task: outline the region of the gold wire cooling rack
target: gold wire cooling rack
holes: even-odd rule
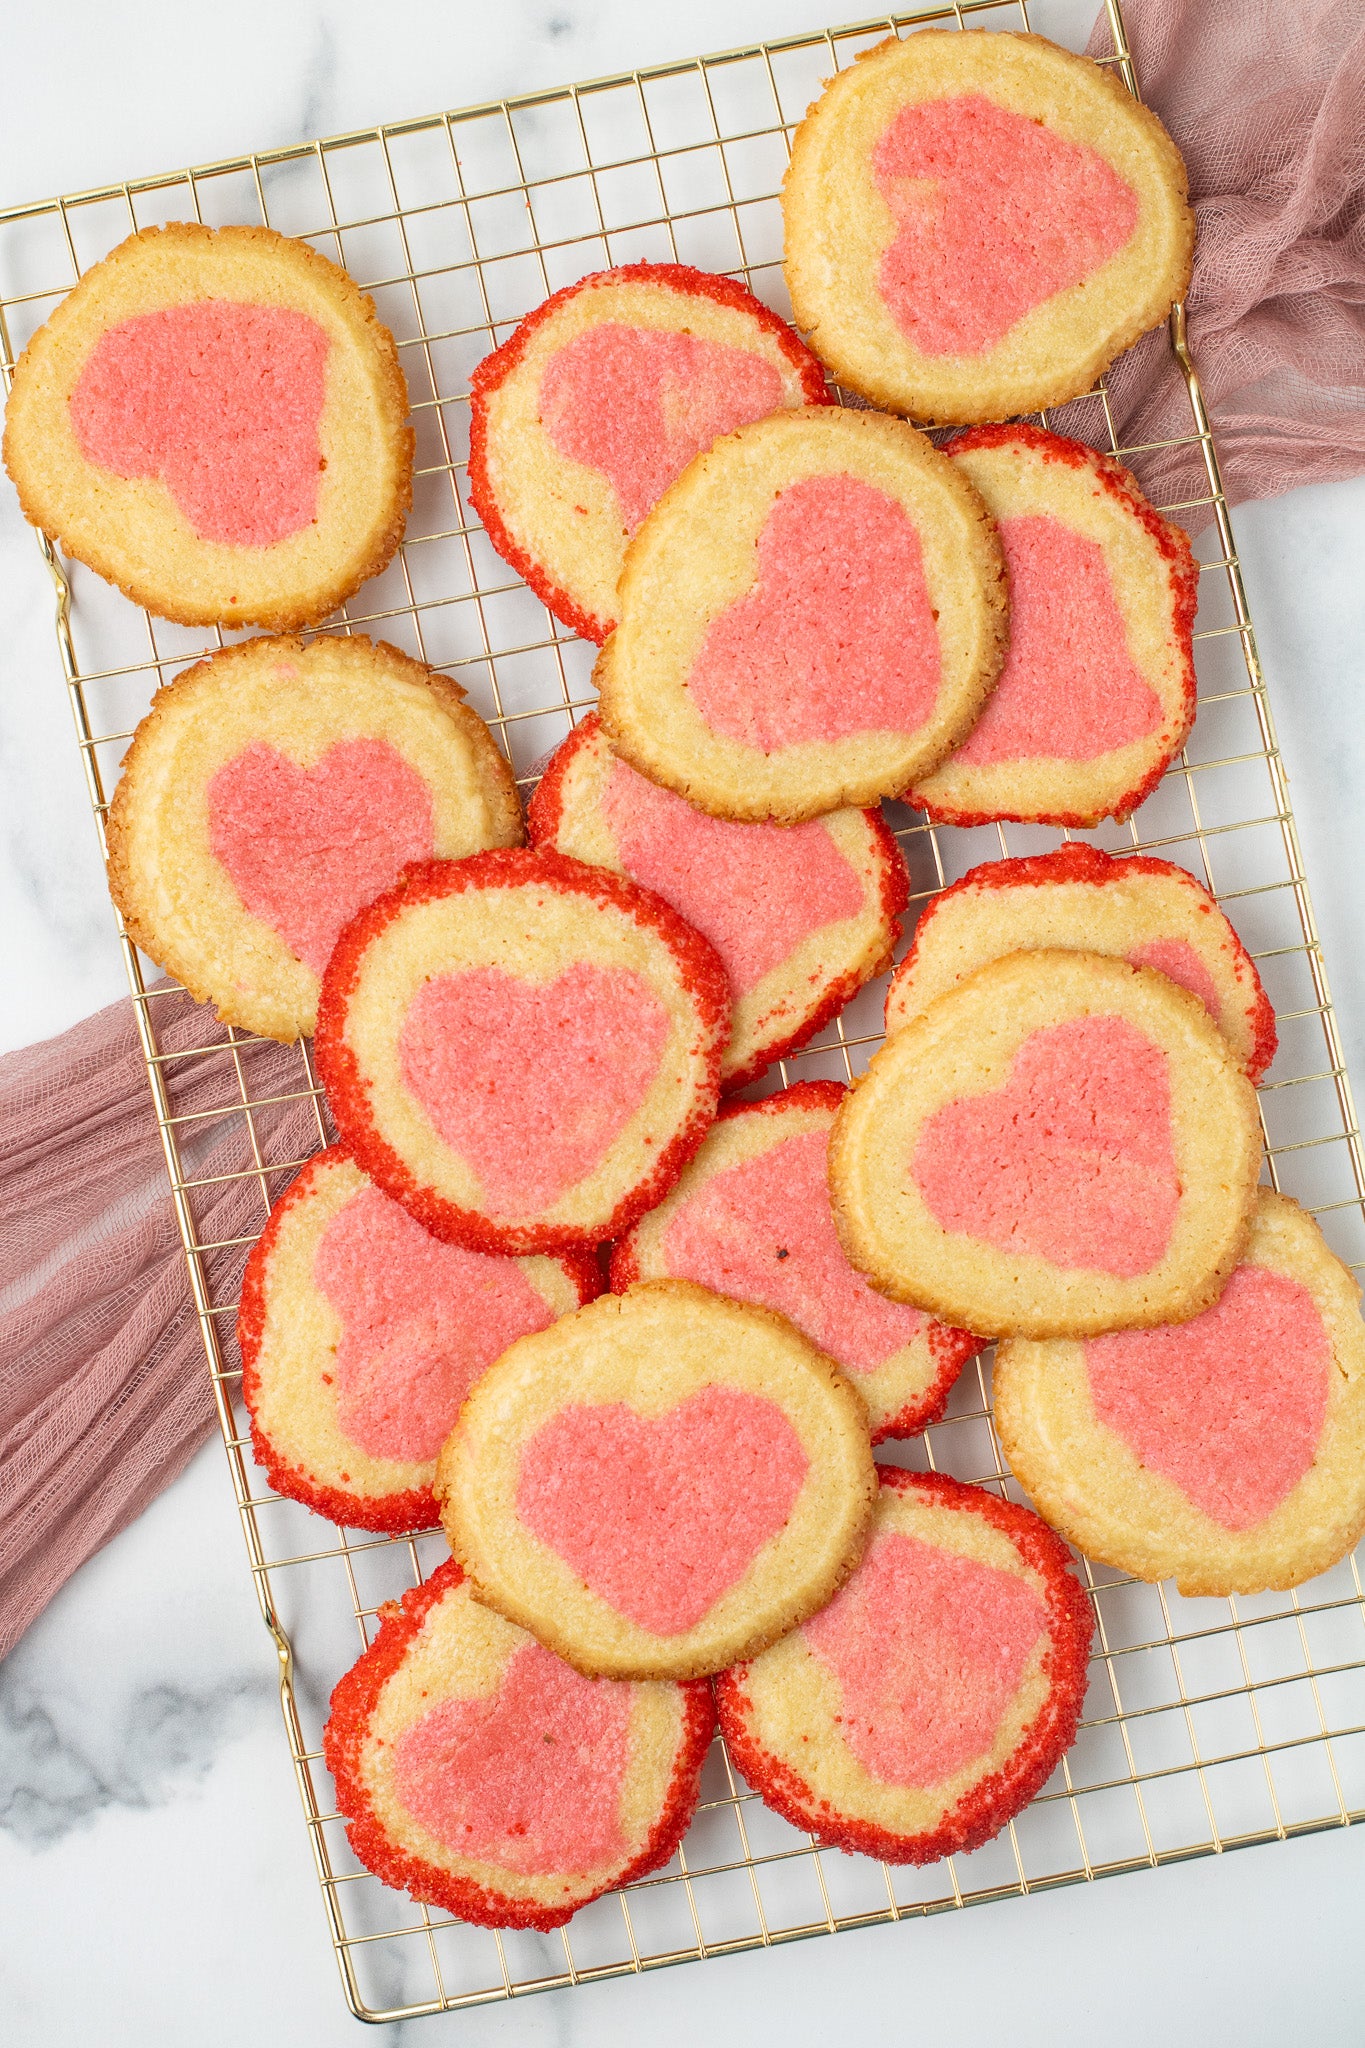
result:
[[[183,1028],[184,995],[151,985],[125,936],[127,971],[262,1616],[278,1650],[281,1703],[328,1921],[350,2009],[364,2020],[398,2019],[995,1899],[1365,1819],[1365,1605],[1357,1560],[1348,1560],[1294,1594],[1193,1601],[1082,1562],[1098,1625],[1087,1711],[1077,1743],[1042,1794],[992,1845],[919,1871],[823,1850],[765,1809],[733,1773],[719,1740],[708,1761],[698,1816],[673,1866],[585,1909],[557,1936],[475,1930],[387,1889],[351,1858],[319,1753],[329,1689],[375,1631],[377,1607],[423,1577],[445,1552],[438,1534],[386,1539],[333,1528],[268,1491],[249,1453],[234,1333],[239,1258],[301,1158],[330,1136],[307,1042],[279,1055],[264,1089],[249,1036]],[[326,630],[376,630],[457,679],[495,729],[521,779],[591,704],[591,649],[561,628],[492,552],[468,503],[465,469],[469,372],[548,291],[606,265],[650,257],[731,272],[784,312],[778,191],[791,130],[825,77],[888,32],[932,21],[1057,32],[1063,0],[965,0],[960,3],[129,183],[0,214],[0,371],[84,270],[131,230],[169,219],[264,223],[313,241],[369,290],[402,348],[419,441],[414,504],[401,554]],[[1281,1052],[1260,1095],[1270,1179],[1312,1209],[1347,1262],[1365,1261],[1365,1172],[1299,849],[1203,400],[1176,309],[1171,343],[1188,385],[1192,427],[1182,443],[1199,452],[1214,519],[1196,636],[1201,708],[1188,749],[1131,823],[1089,836],[1115,850],[1158,848],[1213,887],[1255,955],[1279,1016]],[[214,643],[150,617],[44,547],[57,589],[57,634],[90,795],[100,830],[118,761],[152,688]],[[989,1366],[964,1373],[944,1422],[889,1454],[1018,1496],[991,1426]],[[1044,850],[1060,836],[1037,828],[938,829],[903,811],[894,818],[920,903],[982,858]],[[853,1077],[878,1042],[882,987],[865,992],[780,1075]],[[254,1207],[229,1238],[203,1234],[204,1203],[231,1182]],[[1102,389],[1052,417],[1064,430],[1115,442]],[[1107,0],[1113,63],[1136,91],[1118,4]],[[214,1141],[235,1132],[241,1153],[231,1171],[215,1171]]]

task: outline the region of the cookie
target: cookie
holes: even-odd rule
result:
[[[788,405],[830,403],[822,368],[792,329],[735,280],[682,265],[642,262],[591,275],[558,292],[523,320],[509,339],[478,366],[471,383],[469,481],[471,498],[493,544],[562,621],[591,640],[602,641],[615,625],[617,584],[627,543],[654,502],[695,456],[721,435]]]
[[[1157,117],[1129,95],[1118,76],[1035,35],[926,30],[878,44],[829,82],[796,131],[783,193],[786,275],[797,325],[841,384],[888,408],[937,424],[992,420],[1059,404],[1090,389],[1114,357],[1165,317],[1188,286],[1195,233],[1182,159]]]
[[[258,638],[218,652],[157,691],[125,757],[107,823],[109,889],[137,945],[229,1023],[286,1042],[314,1030],[321,975],[341,928],[412,860],[518,844],[522,836],[521,809],[512,772],[482,720],[464,704],[461,688],[387,645],[356,637]]]
[[[661,899],[628,880],[548,851],[513,850],[416,865],[344,929],[324,976],[316,1043],[318,1066],[341,1138],[366,1173],[437,1235],[482,1251],[524,1254],[590,1246],[622,1231],[667,1191],[704,1136],[717,1107],[720,1059],[731,1028],[728,982],[714,950]]]
[[[872,1537],[861,1565],[829,1606],[758,1658],[727,1671],[716,1682],[717,1706],[730,1758],[767,1805],[822,1842],[896,1863],[924,1863],[976,1848],[996,1835],[1040,1790],[1074,1740],[1085,1694],[1093,1615],[1062,1543],[1028,1510],[941,1475],[878,1466],[880,1487]]]
[[[1254,1204],[1262,1148],[1255,1093],[1230,1048],[1198,999],[1155,970],[1099,954],[1056,950],[1015,953],[984,966],[942,995],[882,1047],[840,1111],[830,1144],[830,1182],[837,1226],[848,1257],[884,1292],[986,1337],[1083,1335],[1187,1319],[1213,1302],[1241,1255]]]
[[[1365,1534],[1365,1334],[1355,1279],[1327,1247],[1314,1220],[1287,1198],[1262,1188],[1243,1258],[1214,1305],[1182,1325],[1102,1336],[1083,1343],[1011,1341],[1000,1348],[995,1376],[996,1421],[1010,1465],[1047,1520],[1090,1556],[1150,1582],[1173,1577],[1182,1593],[1195,1596],[1291,1589],[1335,1563]]]
[[[30,523],[151,612],[182,624],[293,628],[321,620],[387,564],[398,546],[410,502],[414,443],[405,384],[393,338],[349,276],[306,244],[266,229],[177,223],[136,233],[84,276],[22,352],[7,409],[3,458]]]
[[[673,1191],[612,1251],[611,1286],[619,1293],[638,1280],[679,1277],[782,1313],[846,1372],[867,1406],[873,1442],[917,1433],[941,1417],[961,1367],[981,1347],[974,1337],[876,1293],[845,1258],[832,1220],[826,1160],[830,1128],[848,1091],[837,1082],[800,1083],[759,1103],[734,1105],[724,1110]]]
[[[435,1238],[372,1183],[339,1146],[316,1155],[276,1204],[246,1266],[237,1325],[255,1456],[275,1490],[348,1527],[393,1531],[432,1526],[438,1517],[431,1488],[436,1459],[473,1381],[518,1337],[545,1327],[602,1291],[596,1259],[588,1254],[515,1260],[471,1251]]]
[[[1107,815],[1125,819],[1155,787],[1188,735],[1197,708],[1192,638],[1200,572],[1184,532],[1158,516],[1120,465],[1072,440],[1018,425],[983,428],[962,436],[949,448],[998,521],[1009,573],[1012,636],[999,683],[966,741],[906,798],[936,821],[969,826],[1002,818],[1088,828]]]
[[[993,522],[964,472],[906,423],[873,414],[823,407],[785,411],[727,436],[694,461],[649,514],[630,543],[619,587],[620,622],[596,664],[602,723],[618,752],[637,770],[718,817],[790,823],[904,792],[962,741],[982,709],[1003,660],[1008,618],[1003,558]]]
[[[814,1036],[858,990],[889,965],[909,892],[903,855],[879,812],[849,808],[800,825],[742,824],[714,818],[637,772],[616,755],[593,713],[555,751],[528,809],[530,841],[624,873],[658,893],[711,941],[726,967],[734,1005],[732,1033],[721,1067],[725,1088],[741,1086]]]
[[[435,1487],[446,1534],[478,1597],[588,1674],[624,1678],[700,1677],[760,1649],[821,1607],[856,1564],[864,1545],[876,1489],[865,1408],[844,1375],[783,1317],[678,1280],[661,1280],[602,1298],[510,1348],[475,1386],[439,1459]]]
[[[944,993],[989,961],[1019,950],[1059,948],[1111,953],[1136,965],[1157,969],[1199,998],[1256,1084],[1274,1059],[1277,1041],[1274,1013],[1253,961],[1212,896],[1184,868],[1159,859],[1133,855],[1117,858],[1087,844],[1072,842],[1047,855],[983,863],[928,902],[916,926],[913,944],[892,978],[886,1001],[886,1031],[890,1037]]]
[[[715,1726],[707,1684],[625,1683],[583,1677],[522,1631],[478,1603],[456,1564],[447,1561],[425,1584],[381,1608],[378,1637],[334,1689],[322,1744],[351,1849],[385,1883],[479,1926],[554,1929],[599,1895],[670,1862],[697,1806],[702,1764]]]

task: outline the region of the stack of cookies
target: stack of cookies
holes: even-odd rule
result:
[[[532,313],[474,376],[469,485],[489,538],[563,622],[597,643],[599,704],[548,762],[526,819],[503,754],[447,678],[360,636],[298,639],[392,555],[410,495],[411,443],[395,346],[349,278],[301,246],[256,230],[173,227],[136,237],[86,276],[18,365],[4,455],[31,519],[163,617],[271,629],[177,677],[138,728],[109,817],[110,886],[135,941],[233,1025],[314,1048],[338,1136],[282,1197],[249,1261],[238,1323],[255,1452],[275,1488],[350,1527],[443,1526],[453,1558],[396,1606],[335,1694],[324,1746],[356,1853],[387,1880],[485,1925],[548,1927],[675,1854],[715,1726],[763,1799],[823,1842],[899,1861],[928,1861],[987,1841],[1041,1788],[1076,1735],[1092,1619],[1068,1549],[1195,1594],[1294,1586],[1345,1553],[1365,1526],[1365,1342],[1353,1283],[1302,1210],[1263,1187],[1256,1087],[1275,1054],[1275,1022],[1250,956],[1213,898],[1179,866],[1079,845],[977,867],[928,905],[886,994],[887,1042],[852,1088],[816,1081],[720,1105],[807,1042],[895,958],[909,877],[879,805],[899,798],[946,826],[1010,819],[1074,829],[1129,815],[1162,776],[1193,723],[1195,568],[1188,543],[1113,459],[1012,417],[1075,397],[1185,292],[1194,230],[1175,147],[1111,75],[1035,37],[929,31],[881,44],[833,82],[797,132],[784,200],[795,332],[734,281],[642,263],[585,278]],[[978,1487],[873,1461],[873,1446],[937,1421],[965,1362],[994,1339],[999,1437],[1038,1514]],[[970,427],[941,448],[907,420]]]

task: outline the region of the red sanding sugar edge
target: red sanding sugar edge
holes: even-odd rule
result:
[[[565,1924],[580,1908],[607,1891],[626,1884],[668,1863],[685,1835],[698,1801],[701,1769],[716,1725],[710,1685],[705,1679],[680,1682],[683,1704],[682,1729],[665,1798],[639,1854],[606,1883],[582,1891],[568,1906],[557,1907],[514,1898],[439,1868],[396,1843],[373,1807],[360,1768],[370,1721],[385,1683],[400,1666],[430,1610],[466,1577],[454,1559],[441,1564],[424,1584],[380,1608],[380,1629],[373,1643],[334,1687],[323,1735],[323,1756],[335,1782],[337,1809],[345,1819],[349,1844],[360,1861],[384,1882],[420,1901],[438,1904],[468,1923],[489,1927],[552,1930]]]
[[[938,1369],[930,1386],[871,1432],[873,1446],[890,1437],[904,1437],[919,1434],[942,1418],[953,1387],[967,1361],[981,1350],[985,1341],[966,1331],[930,1319],[927,1336]],[[719,1124],[738,1117],[760,1115],[776,1116],[788,1109],[827,1109],[836,1114],[849,1091],[845,1084],[830,1080],[815,1080],[797,1083],[756,1103],[731,1103],[722,1108],[716,1120]],[[609,1291],[619,1295],[645,1277],[640,1269],[633,1232],[611,1247],[608,1277]]]
[[[874,1447],[891,1438],[902,1438],[919,1435],[943,1419],[951,1393],[965,1365],[982,1350],[988,1341],[954,1326],[943,1324],[931,1317],[927,1336],[931,1354],[938,1367],[934,1380],[925,1390],[872,1432],[871,1441]]]
[[[714,1120],[720,1089],[720,1062],[730,1032],[731,998],[726,970],[709,942],[658,896],[627,878],[543,848],[508,848],[482,852],[460,860],[413,861],[390,889],[363,909],[340,934],[322,979],[314,1044],[318,1070],[343,1144],[370,1178],[436,1236],[478,1251],[519,1255],[584,1250],[621,1234],[668,1193]],[[682,988],[692,1000],[705,1051],[705,1079],[680,1127],[660,1152],[650,1173],[622,1196],[613,1212],[592,1230],[536,1222],[500,1225],[478,1211],[463,1208],[421,1181],[375,1128],[367,1084],[345,1036],[349,1003],[358,987],[369,945],[410,907],[466,891],[515,887],[538,888],[578,896],[651,929],[673,955]]]
[[[275,1205],[245,1265],[237,1322],[237,1335],[242,1361],[242,1391],[250,1416],[253,1453],[275,1492],[298,1502],[340,1526],[391,1534],[438,1526],[439,1507],[430,1486],[379,1495],[322,1483],[293,1461],[275,1443],[257,1413],[261,1387],[259,1360],[264,1337],[270,1261],[287,1212],[309,1195],[315,1182],[332,1164],[353,1160],[346,1147],[334,1144],[312,1157]],[[604,1291],[600,1265],[593,1252],[574,1251],[553,1255],[577,1293],[581,1307]]]
[[[868,808],[862,813],[871,834],[875,876],[863,904],[874,894],[879,917],[889,926],[885,951],[877,962],[867,969],[854,968],[824,985],[817,1000],[778,1038],[759,1043],[744,1066],[723,1077],[722,1090],[727,1096],[762,1075],[769,1067],[799,1049],[822,1030],[865,985],[886,970],[902,932],[901,918],[909,903],[909,874],[902,851],[880,808]],[[527,807],[527,839],[532,847],[553,847],[563,822],[567,776],[579,753],[602,730],[599,715],[593,711],[569,734],[552,755]]]
[[[583,637],[600,645],[614,628],[615,620],[602,620],[585,610],[511,533],[499,509],[488,472],[488,397],[517,369],[539,327],[582,291],[599,286],[638,282],[662,286],[683,297],[705,298],[749,314],[777,343],[799,375],[805,404],[836,404],[826,384],[824,368],[791,327],[735,279],[682,264],[644,261],[590,274],[553,294],[523,319],[510,337],[480,362],[472,375],[470,390],[470,440],[467,472],[470,499],[495,550],[511,565],[557,618]]]
[[[1254,1041],[1246,1072],[1253,1084],[1258,1084],[1274,1060],[1278,1044],[1275,1013],[1252,958],[1231,923],[1208,890],[1178,864],[1147,855],[1112,855],[1085,842],[1070,842],[1047,854],[982,862],[930,900],[919,918],[912,944],[893,975],[888,990],[886,1015],[898,985],[913,971],[922,932],[949,897],[972,888],[1002,889],[1051,882],[1084,883],[1101,887],[1134,871],[1174,880],[1196,892],[1202,910],[1218,915],[1232,943],[1234,973],[1244,996],[1243,1007]]]
[[[1086,469],[1145,528],[1165,561],[1172,595],[1174,638],[1180,655],[1182,716],[1171,746],[1139,781],[1120,795],[1102,814],[1125,821],[1155,789],[1193,727],[1197,701],[1197,680],[1193,663],[1192,636],[1197,607],[1200,570],[1184,530],[1167,520],[1147,501],[1135,476],[1118,461],[1077,441],[1023,423],[975,426],[944,445],[943,452],[951,456],[986,448],[1016,444],[1073,469]],[[970,827],[1002,821],[1029,822],[1075,829],[1091,829],[1099,820],[1077,813],[1023,814],[1007,810],[972,811],[929,799],[912,789],[902,800],[935,822]]]
[[[714,1679],[720,1725],[732,1761],[768,1806],[800,1828],[810,1830],[824,1842],[893,1863],[926,1863],[982,1846],[1018,1814],[1041,1789],[1075,1738],[1084,1701],[1094,1623],[1089,1599],[1073,1573],[1068,1546],[1031,1511],[944,1475],[877,1465],[880,1485],[918,1497],[927,1505],[978,1514],[1008,1537],[1022,1557],[1044,1580],[1050,1637],[1043,1661],[1050,1688],[1042,1708],[1003,1765],[966,1792],[930,1831],[906,1836],[836,1809],[786,1764],[763,1747],[753,1732],[753,1706],[746,1688],[749,1664],[737,1664]]]

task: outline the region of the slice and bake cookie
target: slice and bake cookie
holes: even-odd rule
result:
[[[387,645],[356,637],[254,639],[218,653],[159,690],[126,755],[108,819],[109,887],[136,943],[227,1022],[285,1041],[313,1030],[322,970],[341,928],[412,860],[514,845],[523,836],[520,806],[511,769],[458,686]]]
[[[797,130],[783,196],[786,272],[797,324],[839,381],[878,403],[931,423],[986,421],[1056,405],[1088,390],[1113,358],[1166,315],[1188,285],[1195,228],[1181,157],[1157,117],[1128,94],[1118,76],[1035,35],[925,30],[880,44],[831,81]]]
[[[823,407],[783,412],[730,435],[694,461],[643,522],[629,549],[619,588],[620,624],[597,662],[602,724],[619,752],[639,771],[717,816],[789,823],[901,793],[965,738],[997,676],[1005,650],[1007,605],[1003,559],[992,521],[964,472],[911,427],[883,416]]]
[[[1197,996],[1257,1084],[1274,1059],[1277,1041],[1274,1013],[1253,961],[1213,897],[1184,869],[1163,860],[1136,855],[1117,858],[1084,843],[1071,843],[1047,855],[983,863],[929,901],[916,926],[913,944],[892,978],[886,1001],[886,1033],[892,1036],[943,994],[990,961],[1016,951],[1055,948],[1108,953],[1162,973]]]
[[[517,1337],[546,1327],[601,1292],[597,1262],[590,1254],[514,1259],[487,1255],[437,1240],[370,1181],[340,1147],[317,1154],[280,1199],[247,1262],[237,1324],[254,1450],[274,1489],[348,1527],[393,1530],[430,1526],[438,1519],[432,1489],[436,1458],[474,1381]]]
[[[908,896],[908,877],[901,851],[878,811],[846,809],[794,827],[737,823],[712,817],[642,776],[616,755],[594,713],[556,750],[528,810],[531,842],[627,874],[666,899],[713,944],[726,967],[734,1004],[732,1035],[722,1063],[723,1086],[738,1087],[811,1038],[856,992],[888,966]]]
[[[469,480],[471,497],[493,544],[561,620],[591,640],[604,640],[615,622],[617,583],[627,542],[655,501],[695,456],[721,435],[788,405],[829,403],[822,367],[792,330],[737,281],[681,265],[639,263],[591,275],[547,299],[475,372],[471,386]]]
[[[435,1486],[446,1534],[478,1597],[586,1672],[615,1677],[691,1677],[713,1672],[774,1640],[824,1604],[861,1556],[876,1490],[865,1411],[846,1378],[783,1317],[676,1280],[643,1283],[622,1296],[608,1296],[513,1346],[475,1387],[439,1460]]]
[[[941,822],[967,825],[1006,818],[1085,828],[1107,816],[1126,817],[1149,795],[1188,735],[1195,716],[1196,681],[1191,648],[1200,572],[1184,532],[1158,516],[1123,467],[1079,443],[1023,425],[977,429],[948,448],[997,519],[1010,577],[1010,644],[998,685],[965,743],[929,776],[919,778],[907,800]]]
[[[658,897],[621,877],[547,851],[516,850],[411,866],[396,887],[368,907],[343,931],[324,977],[316,1043],[318,1066],[343,1143],[369,1175],[436,1234],[479,1250],[524,1254],[591,1245],[626,1228],[669,1189],[714,1117],[731,1009],[725,971],[710,945]]]
[[[898,1863],[923,1863],[978,1847],[1000,1831],[1038,1793],[1074,1739],[1085,1695],[1093,1617],[1063,1544],[1029,1511],[944,1476],[879,1467],[880,1488],[872,1537],[861,1565],[827,1608],[758,1658],[722,1674],[715,1685],[721,1724],[731,1758],[768,1805],[824,1842]]]
[[[710,1690],[705,1683],[630,1683],[584,1678],[525,1633],[475,1601],[457,1566],[448,1561],[422,1586],[382,1609],[378,1637],[334,1689],[322,1745],[351,1847],[362,1863],[388,1883],[479,1926],[553,1929],[589,1901],[669,1862],[696,1808],[703,1761],[715,1726]]]
[[[18,363],[8,407],[3,456],[29,521],[154,614],[184,624],[260,625],[283,630],[319,621],[386,565],[398,546],[411,497],[413,446],[406,387],[393,338],[348,275],[304,243],[263,228],[176,223],[135,234],[89,271],[31,340]]]
[[[1084,1343],[1011,1341],[1000,1348],[995,1377],[996,1418],[1004,1450],[1018,1478],[1051,1523],[1092,1557],[1151,1581],[1173,1576],[1182,1594],[1210,1595],[1292,1588],[1339,1561],[1365,1533],[1365,1334],[1354,1277],[1330,1252],[1313,1220],[1287,1198],[1263,1189],[1243,1258],[1214,1306],[1181,1325],[1102,1336]]]
[[[851,1260],[884,1292],[988,1337],[1081,1335],[1186,1319],[1212,1303],[1241,1255],[1254,1205],[1261,1146],[1255,1092],[1201,1002],[1160,973],[1100,954],[1054,951],[1019,952],[987,965],[941,996],[883,1046],[839,1113],[830,1147],[831,1192],[840,1237]]]
[[[835,1082],[807,1082],[755,1103],[725,1109],[676,1187],[613,1251],[610,1283],[618,1293],[640,1279],[681,1278],[782,1313],[847,1373],[867,1406],[874,1441],[917,1433],[940,1418],[961,1367],[980,1347],[977,1339],[877,1293],[848,1262],[839,1243],[830,1206],[827,1167],[829,1133],[847,1090]]]

